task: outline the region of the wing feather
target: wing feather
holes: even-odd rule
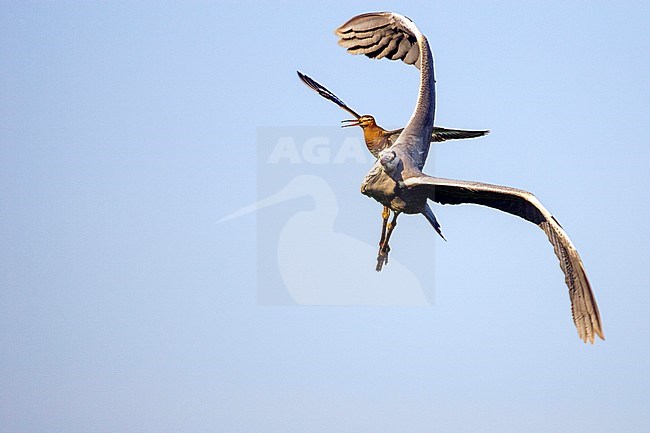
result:
[[[323,97],[333,102],[340,107],[358,119],[361,117],[357,112],[353,110],[349,107],[343,101],[330,91],[319,83],[314,80],[310,77],[298,71],[296,72],[303,83]]]
[[[388,12],[373,13],[371,12],[358,15],[349,20],[338,28],[335,33],[338,35],[351,35],[362,32],[373,32],[390,25],[389,19],[392,14]]]
[[[399,43],[397,51],[391,56],[388,56],[390,60],[397,60],[401,59],[408,53],[412,46],[412,43],[406,38],[402,38]]]
[[[489,130],[463,130],[451,129],[434,126],[431,141],[434,142],[440,142],[448,140],[474,138],[478,137],[483,136],[489,133]]]
[[[376,59],[380,59],[386,57],[388,57],[390,60],[392,55],[396,53],[399,45],[400,40],[397,38],[391,38],[388,43],[383,49],[376,57]]]
[[[419,68],[418,60],[420,52],[416,35],[404,23],[401,16],[388,12],[362,14],[354,17],[334,31],[339,38],[338,44],[346,48],[350,54],[362,54],[371,58],[380,59],[385,57],[391,60],[402,60],[409,64],[415,64]]]
[[[419,47],[417,43],[413,43],[408,53],[403,57],[403,61],[408,64],[414,64],[419,60],[420,52]]]
[[[380,42],[384,36],[379,33],[371,34],[367,37],[360,38],[346,39],[340,39],[338,42],[339,45],[347,49],[350,53],[357,54],[353,51],[363,48],[368,48],[373,46]]]
[[[404,184],[415,191],[420,190],[427,198],[442,204],[454,204],[471,203],[491,207],[518,216],[539,226],[546,234],[553,247],[568,286],[572,309],[572,316],[580,338],[584,341],[593,343],[596,335],[604,340],[600,316],[596,301],[579,254],[566,233],[557,221],[535,196],[529,192],[513,188],[476,182],[452,180],[423,175],[405,179]]]

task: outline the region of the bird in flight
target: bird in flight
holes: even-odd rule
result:
[[[376,12],[358,15],[350,19],[335,31],[341,45],[351,54],[360,54],[377,59],[401,60],[420,69],[420,89],[415,109],[407,125],[393,144],[379,152],[378,159],[364,179],[361,188],[362,193],[378,201],[393,212],[393,216],[381,240],[378,261],[388,256],[387,245],[400,214],[422,214],[431,222],[435,218],[427,201],[431,200],[440,204],[477,204],[497,209],[522,218],[538,226],[544,231],[552,245],[565,277],[571,302],[573,319],[580,339],[593,343],[596,336],[604,340],[599,310],[581,259],[575,247],[560,224],[532,193],[509,187],[469,181],[446,179],[427,175],[422,172],[430,146],[430,140],[434,127],[435,105],[435,78],[432,53],[427,39],[410,19],[397,13],[385,12]]]
[[[387,130],[377,125],[373,115],[360,115],[329,90],[309,76],[297,71],[299,77],[303,83],[323,97],[331,101],[356,118],[342,121],[343,127],[360,126],[363,130],[366,147],[374,157],[378,159],[380,151],[392,146],[404,129]],[[434,126],[431,136],[431,142],[440,142],[449,140],[475,138],[488,134],[490,130],[466,130],[452,129]],[[382,249],[387,253],[381,255],[377,262],[376,268],[379,272],[388,261],[389,245],[387,241]],[[385,206],[382,212],[382,232],[381,239],[385,238],[390,213],[390,209]],[[445,239],[440,226],[432,212],[431,214],[431,224],[438,234]]]
[[[404,128],[391,130],[387,130],[378,125],[372,115],[360,115],[329,90],[309,76],[297,71],[297,73],[302,82],[324,98],[331,101],[350,114],[355,118],[342,121],[344,127],[359,126],[363,129],[364,135],[364,140],[369,151],[376,159],[380,151],[392,145],[400,135]],[[474,138],[483,136],[489,133],[489,130],[467,130],[453,129],[434,126],[431,136],[431,142],[441,142],[449,140]]]

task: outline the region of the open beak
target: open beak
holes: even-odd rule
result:
[[[360,123],[358,119],[350,119],[346,120],[343,120],[340,122],[344,124],[340,127],[343,127],[360,126]]]

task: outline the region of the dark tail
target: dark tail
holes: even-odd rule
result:
[[[441,227],[429,205],[427,203],[425,211],[421,213],[425,216],[425,217],[430,223],[443,240],[447,241],[446,240],[441,231]]]

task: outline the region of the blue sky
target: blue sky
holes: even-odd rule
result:
[[[645,2],[457,2],[210,3],[168,2],[5,2],[0,18],[0,431],[42,432],[127,431],[535,432],[540,431],[642,432],[647,429],[650,400],[650,278],[647,270],[650,236],[647,220],[650,153],[648,135],[649,5]],[[581,253],[600,306],[607,342],[582,345],[570,319],[569,301],[556,258],[542,231],[514,217],[479,207],[434,207],[449,242],[440,241],[421,217],[402,216],[392,244],[392,260],[411,265],[434,291],[427,307],[263,305],[259,297],[266,289],[267,235],[313,204],[306,197],[222,223],[216,221],[278,189],[264,182],[269,172],[257,162],[265,150],[263,131],[333,131],[346,114],[303,87],[294,73],[298,68],[325,84],[357,110],[374,114],[383,126],[400,127],[409,119],[417,94],[417,71],[402,64],[348,55],[337,45],[332,30],[357,13],[390,9],[410,16],[429,39],[437,62],[437,125],[492,130],[488,138],[435,145],[424,171],[430,174],[510,185],[533,191],[563,224]],[[339,207],[333,231],[374,246],[379,230],[379,206],[357,192],[366,166],[302,165],[300,173],[334,177],[350,191],[337,190]],[[357,268],[374,266],[373,257],[355,257],[346,270],[326,268],[343,281]],[[319,267],[301,267],[302,278],[314,277]],[[390,278],[390,266],[376,278]]]

